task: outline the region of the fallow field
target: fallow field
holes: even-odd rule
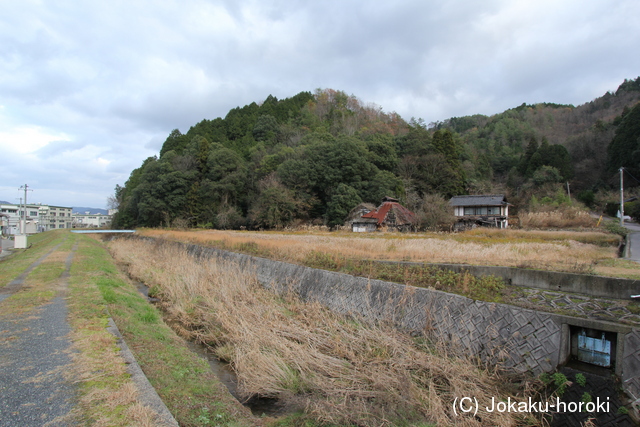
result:
[[[620,236],[602,231],[542,231],[477,229],[462,233],[363,233],[312,231],[266,232],[248,231],[198,230],[173,230],[147,229],[140,232],[144,235],[216,247],[289,262],[315,265],[319,257],[338,264],[351,260],[384,260],[506,266],[630,278],[640,278],[640,265],[619,258],[618,251],[621,241]]]

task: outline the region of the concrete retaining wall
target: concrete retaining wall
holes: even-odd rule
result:
[[[475,266],[459,264],[429,264],[402,262],[398,264],[428,266],[458,272],[466,271],[475,276],[494,276],[502,278],[511,285],[543,289],[554,291],[578,293],[601,298],[629,299],[631,295],[640,295],[640,281],[636,280],[589,275],[557,272],[509,267],[489,266]],[[397,264],[396,262],[388,262]]]
[[[551,371],[569,359],[571,350],[571,328],[591,328],[616,334],[615,372],[621,378],[624,390],[640,405],[640,331],[624,325],[558,315],[501,304],[478,301],[454,294],[358,277],[193,245],[186,245],[187,251],[205,261],[210,258],[229,260],[254,273],[264,286],[279,292],[285,289],[294,289],[305,301],[316,301],[339,313],[360,315],[373,320],[390,321],[402,329],[431,335],[468,354],[477,355],[482,361],[503,366],[519,373],[529,372],[535,375]]]

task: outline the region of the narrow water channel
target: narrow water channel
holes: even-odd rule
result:
[[[264,415],[274,417],[285,415],[293,410],[276,398],[253,397],[248,399],[244,398],[238,391],[238,382],[237,377],[234,372],[230,367],[228,363],[221,361],[217,358],[203,345],[190,341],[186,341],[189,348],[201,357],[207,360],[211,370],[217,377],[227,388],[232,395],[242,404],[250,409],[254,415],[259,416]],[[145,284],[138,282],[137,287],[138,291],[152,304],[159,300],[148,295],[149,289]],[[170,323],[166,323],[170,326]]]

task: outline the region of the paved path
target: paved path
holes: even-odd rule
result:
[[[0,318],[0,427],[26,426],[63,426],[72,424],[70,414],[76,399],[76,388],[74,379],[69,375],[72,371],[71,342],[68,337],[71,330],[66,318],[67,314],[65,295],[70,266],[76,248],[74,248],[65,262],[65,272],[61,275],[62,287],[55,298],[50,302],[20,315]],[[56,247],[31,265],[27,271],[3,289],[3,295],[7,296],[20,289],[29,271],[41,263]],[[3,304],[0,300],[0,310]]]
[[[73,348],[69,336],[71,329],[67,321],[66,295],[70,270],[78,244],[75,244],[65,261],[65,269],[61,275],[55,299],[23,314],[2,316],[3,308],[8,303],[7,298],[22,289],[29,273],[61,246],[63,242],[51,249],[34,262],[18,277],[0,289],[0,427],[73,426],[78,424],[73,415],[73,409],[77,401],[77,378],[73,378]],[[138,390],[140,403],[156,412],[154,426],[178,427],[178,424],[150,384],[134,358],[111,318],[108,330],[116,337],[128,370]],[[11,262],[10,258],[0,262]]]

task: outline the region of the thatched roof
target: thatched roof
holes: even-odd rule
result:
[[[345,222],[348,224],[358,220],[365,214],[375,210],[376,206],[370,203],[360,203],[350,211],[347,217]]]

